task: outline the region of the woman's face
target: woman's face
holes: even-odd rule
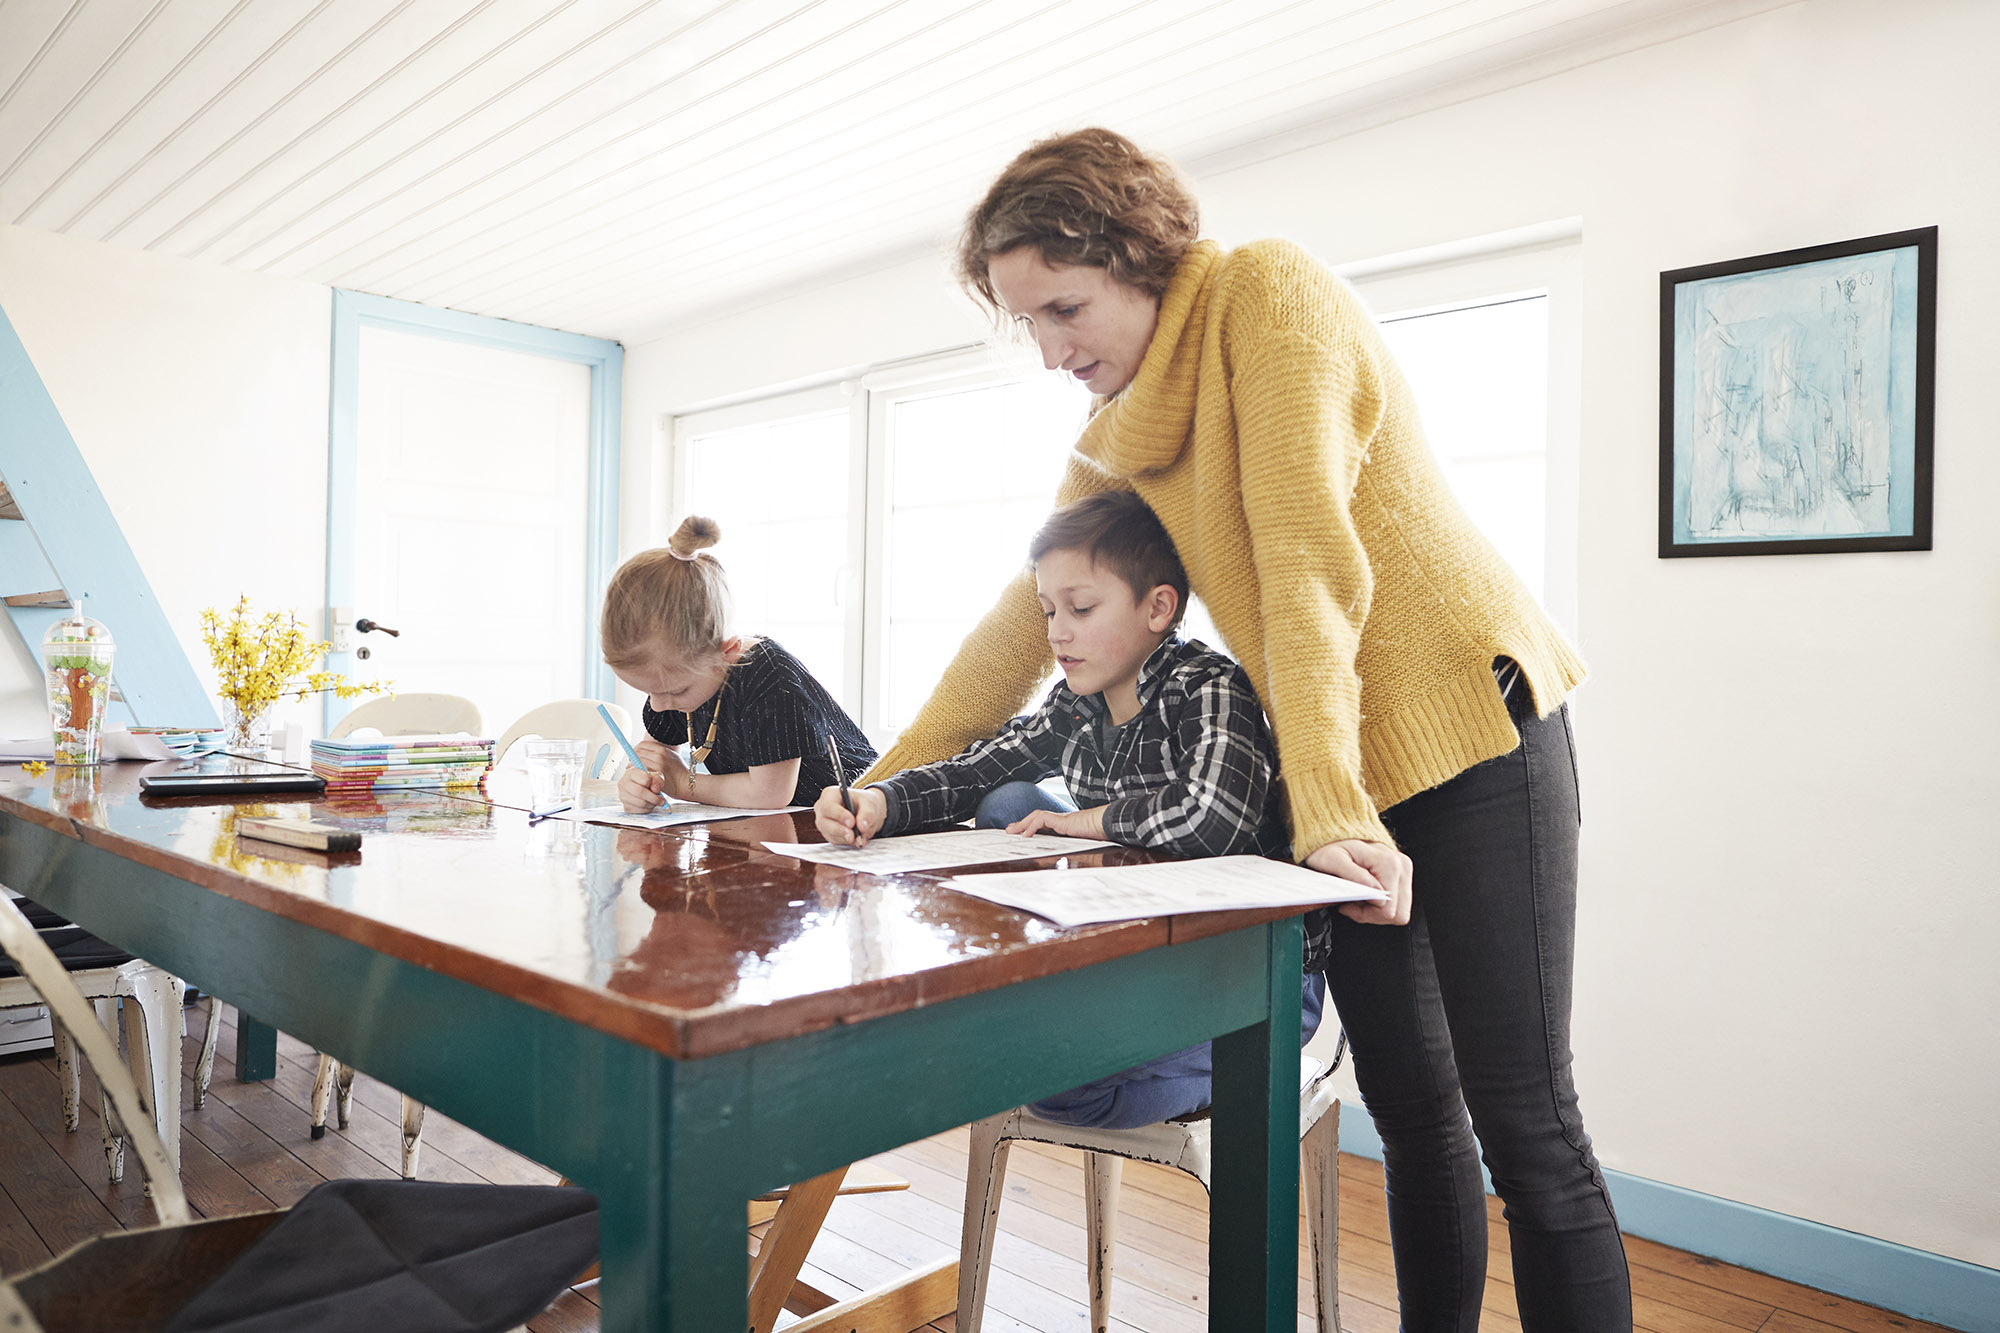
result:
[[[1065,370],[1096,394],[1109,397],[1130,383],[1145,355],[1157,324],[1159,301],[1143,289],[1115,280],[1102,267],[1050,265],[1033,245],[1023,245],[988,260],[988,275],[1005,312],[1031,328],[1047,368]]]

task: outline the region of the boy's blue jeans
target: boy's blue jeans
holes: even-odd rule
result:
[[[1063,1124],[1122,1129],[1157,1123],[1200,1110],[1211,1103],[1213,1067],[1211,1043],[1203,1042],[1035,1103],[1027,1108],[1041,1119]],[[981,799],[974,821],[981,828],[1005,827],[1037,809],[1068,811],[1075,807],[1034,784],[1016,781],[996,788]],[[1325,977],[1318,973],[1303,974],[1301,1045],[1309,1041],[1319,1025],[1325,992]]]

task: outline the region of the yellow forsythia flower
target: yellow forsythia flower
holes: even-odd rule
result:
[[[330,649],[330,644],[309,638],[296,614],[270,611],[252,629],[248,597],[241,595],[225,621],[212,607],[202,612],[202,634],[218,674],[218,694],[248,716],[259,714],[288,693],[302,701],[310,694],[332,689],[340,699],[387,691],[391,682],[350,683],[339,673],[313,669]]]

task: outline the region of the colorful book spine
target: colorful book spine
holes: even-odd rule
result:
[[[492,741],[455,736],[315,742],[312,748],[312,771],[326,782],[328,794],[477,787],[492,766]]]
[[[488,770],[484,765],[472,765],[461,768],[442,768],[429,770],[421,774],[385,773],[364,770],[335,773],[316,769],[315,774],[325,780],[328,791],[393,790],[416,790],[477,786]]]

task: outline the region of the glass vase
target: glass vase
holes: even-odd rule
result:
[[[268,706],[251,711],[230,700],[224,749],[230,753],[246,757],[264,759],[269,748],[272,725]]]

